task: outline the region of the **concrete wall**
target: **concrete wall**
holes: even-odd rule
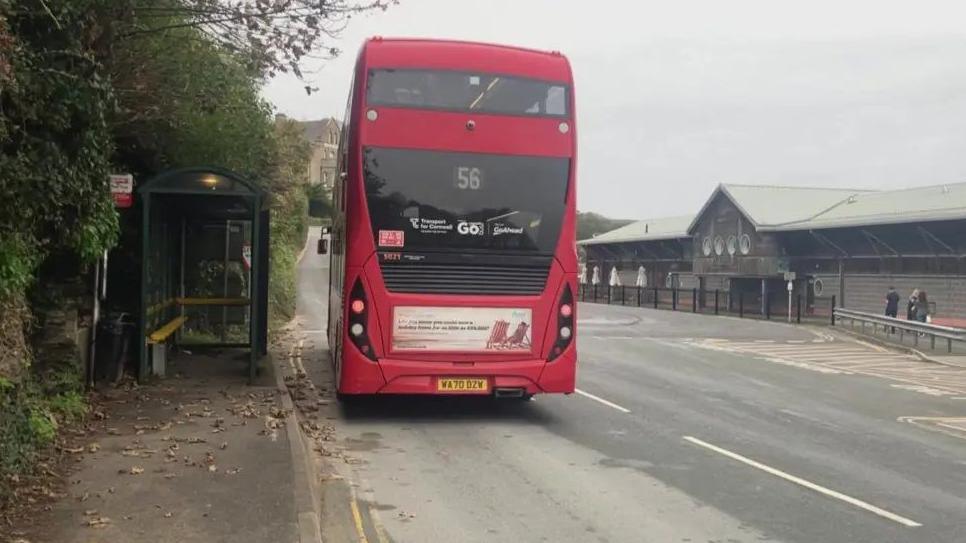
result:
[[[904,314],[906,300],[914,288],[927,291],[929,300],[937,318],[966,318],[966,275],[866,274],[846,274],[845,308],[878,313],[884,311],[885,303],[884,298],[889,286],[894,286],[900,295],[900,316]],[[815,276],[823,281],[823,296],[837,295],[839,291],[838,275],[822,275]]]

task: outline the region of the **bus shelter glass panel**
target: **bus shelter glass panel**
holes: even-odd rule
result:
[[[183,226],[185,239],[190,240],[185,246],[183,261],[183,283],[181,289],[180,304],[182,313],[187,319],[178,342],[183,345],[198,344],[246,344],[250,342],[252,281],[251,268],[252,224],[247,220],[199,220],[185,219]]]

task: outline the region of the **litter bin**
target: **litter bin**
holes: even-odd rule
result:
[[[95,351],[95,381],[116,383],[123,375],[125,364],[127,360],[133,328],[133,324],[128,313],[110,313],[98,321]]]

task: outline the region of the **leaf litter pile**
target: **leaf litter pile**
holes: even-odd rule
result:
[[[90,414],[85,422],[65,431],[48,457],[37,464],[37,475],[27,480],[15,481],[12,501],[17,507],[4,509],[0,524],[0,541],[5,541],[8,534],[23,541],[26,533],[17,526],[41,525],[44,521],[38,513],[51,511],[59,500],[72,498],[79,503],[101,503],[103,508],[109,495],[115,494],[115,487],[106,485],[100,480],[88,482],[70,476],[87,457],[94,462],[113,466],[118,478],[145,477],[145,473],[159,474],[163,480],[170,480],[195,470],[215,476],[235,476],[244,470],[240,465],[219,465],[218,455],[231,448],[229,433],[231,429],[250,430],[264,439],[277,440],[279,431],[284,429],[287,412],[279,406],[278,392],[274,389],[226,388],[217,391],[215,401],[194,391],[170,387],[170,379],[159,385],[143,387],[128,379],[115,387],[92,395]],[[118,520],[133,520],[135,515],[104,515],[97,509],[85,509],[80,525],[92,529],[102,529],[118,524]],[[112,483],[119,486],[127,484],[122,479]],[[89,485],[106,487],[79,490]],[[172,512],[167,512],[162,518],[172,518]]]

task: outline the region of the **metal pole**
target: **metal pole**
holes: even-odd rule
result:
[[[655,287],[654,290],[654,298],[653,303],[654,309],[658,309],[658,292],[659,292],[657,287]]]
[[[743,318],[743,292],[739,290],[739,318]]]
[[[692,292],[692,313],[698,312],[697,311],[697,289],[693,287]]]
[[[621,304],[622,306],[625,305],[625,301],[626,297],[625,293],[625,289],[624,285],[621,285]]]
[[[714,314],[717,315],[719,314],[719,290],[715,288],[714,295],[714,299],[715,303],[714,308]]]
[[[641,307],[642,297],[642,288],[641,286],[637,286],[637,307]]]
[[[787,322],[791,324],[792,316],[792,290],[790,287],[788,290],[788,304],[787,311],[788,315]],[[789,286],[791,286],[791,281],[789,281]]]
[[[185,262],[186,248],[185,244],[186,238],[186,221],[184,217],[182,217],[181,224],[181,236],[180,259],[180,281],[179,296],[183,298],[186,297],[185,282]],[[182,336],[183,327],[180,327],[176,333],[176,337],[179,343]],[[184,318],[186,311],[184,304],[180,304],[180,316]]]
[[[764,293],[764,302],[765,314],[765,318],[770,320],[770,310],[771,298],[769,293],[766,290]]]
[[[257,194],[253,199],[252,232],[252,246],[250,275],[253,286],[250,297],[249,338],[250,353],[249,366],[249,383],[254,382],[257,372],[260,329],[263,324],[260,319],[260,301],[262,289],[267,288],[267,284],[262,284],[259,278],[261,271],[260,263],[262,250],[268,250],[268,247],[261,247],[261,236],[260,229],[270,226],[260,224],[261,197]]]
[[[230,234],[231,220],[226,220],[225,229],[224,259],[223,266],[223,298],[228,298],[228,264],[230,248]],[[221,339],[223,343],[227,341],[227,306],[222,306],[222,320]]]
[[[798,294],[796,298],[796,323],[801,323],[801,302],[802,298],[801,294]]]
[[[593,286],[593,302],[596,303],[597,299],[597,286],[596,282]]]
[[[607,305],[611,304],[612,294],[612,286],[608,284],[607,291]]]
[[[100,287],[101,259],[98,260],[94,267],[94,290],[91,327],[90,332],[87,372],[87,380],[86,387],[91,388],[94,384],[94,372],[96,352],[96,342],[101,300],[100,291]]]
[[[678,292],[676,287],[675,286],[672,290],[672,311],[677,309],[677,294]]]
[[[137,324],[138,328],[137,339],[140,356],[139,361],[138,381],[143,382],[147,379],[149,372],[148,347],[146,341],[146,337],[148,322],[147,308],[148,298],[148,271],[150,244],[150,193],[144,193],[142,200],[142,233],[141,256],[141,291],[140,318]]]

